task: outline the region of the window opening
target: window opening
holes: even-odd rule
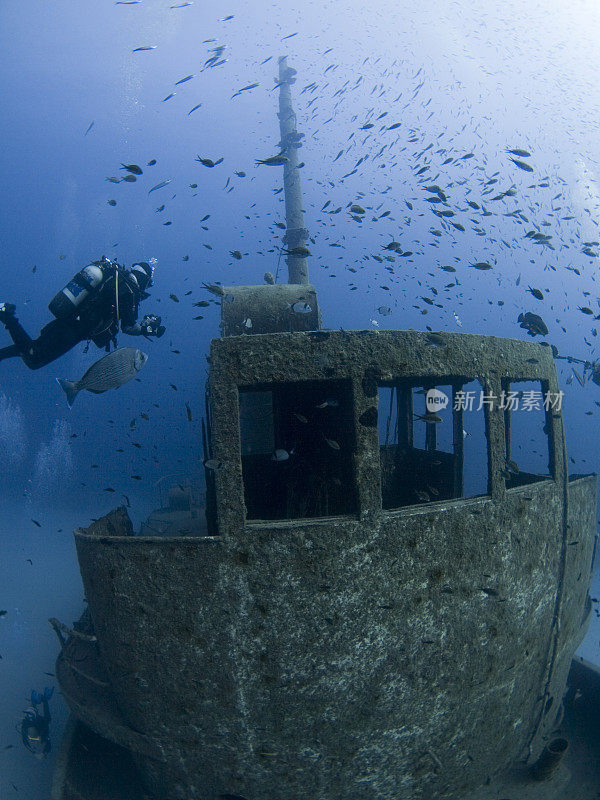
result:
[[[507,489],[548,479],[554,477],[553,460],[553,449],[551,435],[551,419],[553,404],[558,400],[549,393],[547,381],[502,381],[505,429],[506,461],[503,472]]]
[[[379,384],[378,390],[379,410],[378,419],[383,509],[391,509],[434,501],[485,495],[488,491],[488,452],[483,402],[479,404],[482,388],[480,382],[457,378],[436,379],[426,382],[422,379],[407,379]],[[470,399],[468,406],[464,404],[465,391]]]
[[[239,387],[242,470],[247,519],[289,519],[328,516],[357,513],[358,505],[354,474],[353,454],[355,450],[354,421],[350,381],[318,381],[275,384],[258,387]]]

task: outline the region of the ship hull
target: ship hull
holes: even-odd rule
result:
[[[573,800],[597,800],[597,788],[600,784],[600,734],[597,723],[600,713],[600,672],[597,667],[580,659],[573,659],[569,675],[568,691],[564,716],[555,734],[568,738],[569,749],[554,773],[542,782],[532,780],[530,767],[523,765],[512,766],[481,789],[463,800],[496,800],[500,797],[519,797],[528,800],[559,800],[565,796]],[[139,781],[129,751],[103,739],[72,717],[69,721],[63,740],[53,781],[51,800],[149,800]]]

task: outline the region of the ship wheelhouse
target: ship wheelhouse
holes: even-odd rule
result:
[[[490,398],[560,396],[550,349],[531,343],[464,334],[430,334],[411,331],[308,331],[228,337],[212,341],[207,452],[207,537],[126,536],[116,520],[100,521],[75,537],[93,627],[94,649],[101,669],[87,694],[66,656],[60,666],[61,684],[72,709],[88,726],[130,750],[147,791],[157,797],[210,799],[222,795],[325,798],[465,798],[509,765],[537,759],[558,721],[570,660],[585,631],[590,611],[588,588],[594,537],[596,476],[568,477],[561,415],[555,401],[519,415],[514,403],[491,402]]]

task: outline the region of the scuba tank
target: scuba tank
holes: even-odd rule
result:
[[[54,296],[48,307],[51,313],[58,319],[63,319],[77,314],[85,301],[99,289],[105,277],[104,267],[113,265],[108,258],[104,258],[100,261],[93,262],[78,272],[64,288]]]

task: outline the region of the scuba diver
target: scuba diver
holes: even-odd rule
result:
[[[15,344],[0,349],[0,361],[18,355],[30,369],[39,369],[63,355],[81,341],[90,341],[109,352],[111,344],[116,347],[116,336],[120,329],[125,334],[161,337],[166,332],[160,317],[146,314],[139,324],[137,320],[139,303],[149,296],[146,290],[152,286],[153,267],[148,262],[135,262],[129,270],[104,256],[99,260],[92,262],[83,269],[53,298],[48,307],[55,319],[43,327],[37,339],[31,339],[15,316],[16,305],[9,303],[0,303],[0,322],[4,324]]]
[[[51,750],[51,744],[49,730],[51,719],[48,702],[53,694],[54,688],[45,687],[43,696],[34,690],[31,691],[31,707],[25,710],[20,727],[21,736],[24,746],[39,759],[45,758]],[[38,707],[41,703],[44,714],[40,714]]]

